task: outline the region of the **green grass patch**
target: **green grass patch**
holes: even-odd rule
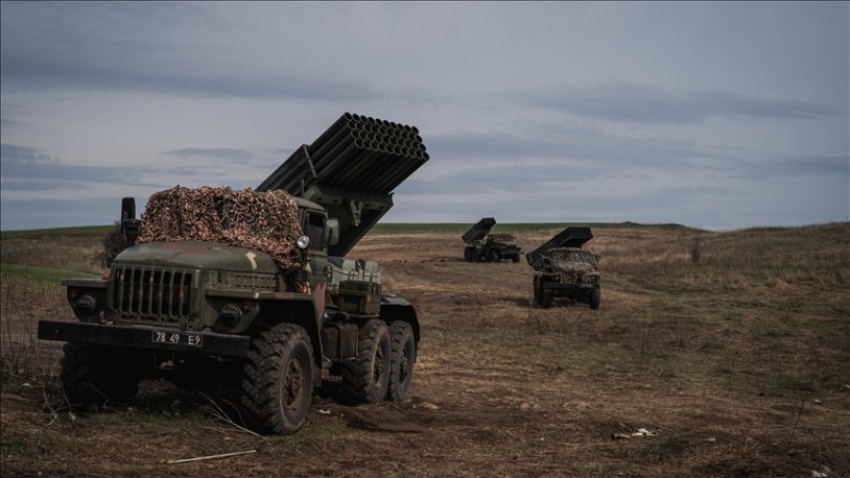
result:
[[[0,231],[0,240],[24,238],[32,238],[50,236],[103,236],[116,226],[114,225],[105,225],[103,226],[88,226],[48,229],[21,230],[13,231]]]
[[[82,272],[66,270],[18,265],[4,263],[0,265],[0,282],[7,284],[17,282],[30,282],[57,283],[63,279],[72,278],[97,278],[98,276],[93,274]]]

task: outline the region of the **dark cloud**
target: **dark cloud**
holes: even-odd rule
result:
[[[539,125],[518,127],[515,133],[436,135],[428,137],[429,152],[438,162],[477,159],[484,161],[491,159],[512,159],[518,161],[530,158],[558,158],[585,162],[589,167],[604,168],[635,166],[680,169],[695,166],[708,169],[714,167],[703,163],[705,159],[726,162],[738,159],[730,154],[711,150],[688,142],[657,139],[637,139],[595,130],[585,129],[575,133],[564,126]]]
[[[12,131],[25,126],[25,123],[10,119],[6,118],[0,118],[0,135],[4,136],[8,135]]]
[[[739,163],[743,177],[751,179],[759,179],[783,177],[792,178],[804,176],[823,176],[844,178],[850,191],[850,155],[812,155],[810,156],[783,156],[756,161],[743,161]]]
[[[92,166],[73,166],[64,164],[57,158],[45,154],[33,148],[3,143],[0,143],[0,163],[4,180],[39,180],[31,184],[30,189],[50,189],[54,187],[48,181],[64,182],[73,181],[125,181],[127,168]]]
[[[196,2],[131,3],[87,2],[2,2],[2,24],[0,48],[0,77],[4,91],[99,91],[156,93],[195,97],[233,97],[262,99],[283,98],[340,102],[373,99],[378,95],[372,88],[361,84],[339,80],[335,77],[313,78],[308,74],[300,75],[274,61],[259,66],[242,54],[233,55],[232,44],[225,47],[195,37],[198,27],[210,33],[223,34],[225,29],[222,18],[213,11],[218,7]]]
[[[190,69],[170,69],[153,61],[146,62],[142,59],[118,61],[77,61],[73,58],[43,58],[20,55],[12,51],[3,51],[0,60],[0,79],[6,91],[101,91],[158,93],[194,97],[234,97],[260,99],[287,99],[333,101],[364,101],[377,98],[380,94],[367,86],[330,79],[314,79],[280,75],[273,72],[238,71],[213,63],[209,65],[212,71],[202,72]]]
[[[771,119],[806,119],[838,117],[846,114],[846,106],[823,105],[787,99],[759,97],[724,91],[700,91],[692,93],[677,94],[660,87],[623,83],[609,83],[587,88],[567,86],[522,91],[510,94],[506,99],[528,105],[556,110],[573,115],[601,120],[643,123],[696,123],[711,117],[757,117]]]
[[[0,165],[1,163],[5,171],[14,172],[20,167],[29,167],[41,165],[55,165],[59,163],[58,159],[40,152],[33,148],[3,143],[0,143]]]
[[[216,148],[182,148],[184,149],[166,151],[165,154],[183,158],[188,158],[192,157],[201,158],[212,158],[232,160],[249,160],[253,158],[253,154],[249,151],[240,149]]]
[[[432,135],[428,137],[427,142],[428,151],[433,156],[440,156],[459,160],[471,158],[519,158],[531,156],[562,155],[565,151],[564,144],[556,141],[493,132],[495,133],[488,133],[456,134],[448,135]]]
[[[109,184],[119,184],[137,186],[158,187],[139,178],[148,177],[163,172],[144,167],[86,166],[64,164],[60,159],[43,153],[34,148],[2,143],[0,143],[0,172],[4,180],[3,188],[10,191],[48,191],[67,188],[69,183],[74,182]]]

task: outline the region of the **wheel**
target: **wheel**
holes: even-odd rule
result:
[[[276,325],[252,340],[242,384],[242,405],[250,426],[260,433],[275,434],[293,434],[304,425],[311,404],[313,388],[313,351],[308,335],[302,327],[292,324],[285,323]]]
[[[499,251],[497,250],[491,250],[490,253],[490,260],[493,262],[500,262],[501,260],[501,256]]]
[[[540,282],[540,278],[536,276],[533,279],[533,296],[532,305],[537,307],[541,305]]]
[[[412,327],[407,322],[397,321],[390,326],[389,331],[391,346],[391,357],[390,372],[387,399],[393,401],[402,401],[407,395],[412,381],[413,369],[416,358],[416,345]]]
[[[601,290],[598,288],[593,288],[591,291],[589,301],[589,307],[594,310],[599,308],[600,304],[601,296]]]
[[[512,258],[513,263],[518,263],[519,261],[519,255],[517,254],[518,255],[514,255]]]
[[[541,305],[543,308],[547,308],[551,307],[553,300],[553,293],[551,290],[545,289],[541,282]]]
[[[343,399],[353,404],[366,403],[376,403],[384,399],[387,395],[391,366],[391,346],[389,332],[385,323],[377,319],[372,319],[360,327],[358,338],[358,353],[354,359],[344,362],[342,368],[342,383]]]
[[[464,253],[464,259],[468,262],[472,262],[474,259],[474,249],[470,248],[465,248]]]
[[[138,392],[138,387],[141,377],[135,365],[135,354],[120,354],[118,350],[96,345],[68,342],[64,347],[64,355],[61,361],[60,377],[69,405],[100,406],[109,402],[118,403],[132,399]]]

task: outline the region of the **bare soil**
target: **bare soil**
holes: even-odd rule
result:
[[[588,248],[601,257],[602,299],[600,310],[563,301],[548,310],[531,307],[532,269],[525,263],[464,263],[461,235],[440,233],[367,235],[350,256],[378,260],[383,268],[384,289],[412,301],[419,315],[423,333],[410,396],[403,403],[348,407],[316,394],[305,428],[293,436],[258,437],[242,431],[223,418],[217,407],[227,409],[227,399],[182,391],[163,382],[146,382],[135,400],[119,408],[87,413],[65,408],[56,376],[62,345],[33,339],[38,317],[70,318],[60,291],[26,291],[27,283],[4,279],[2,316],[3,374],[0,422],[0,468],[3,476],[133,477],[137,476],[526,477],[559,476],[596,477],[811,477],[815,471],[830,477],[850,477],[850,226],[846,223],[791,229],[766,229],[713,233],[675,228],[625,225],[597,228]],[[516,234],[524,252],[535,248],[558,230]],[[179,463],[171,461],[245,451],[252,453]]]

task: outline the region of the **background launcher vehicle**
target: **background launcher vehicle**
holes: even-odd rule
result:
[[[491,262],[499,262],[504,259],[511,260],[515,263],[519,261],[519,257],[521,253],[521,248],[517,246],[515,237],[510,234],[490,234],[490,230],[497,223],[493,217],[483,218],[469,229],[462,237],[465,244],[464,253],[464,259],[468,262],[486,261]]]
[[[592,238],[590,227],[568,227],[552,239],[526,255],[527,262],[534,268],[533,289],[533,305],[546,308],[551,307],[554,297],[565,297],[582,302],[587,302],[591,309],[599,309],[601,296],[600,283],[600,275],[597,268],[597,259],[593,254],[580,247]]]

